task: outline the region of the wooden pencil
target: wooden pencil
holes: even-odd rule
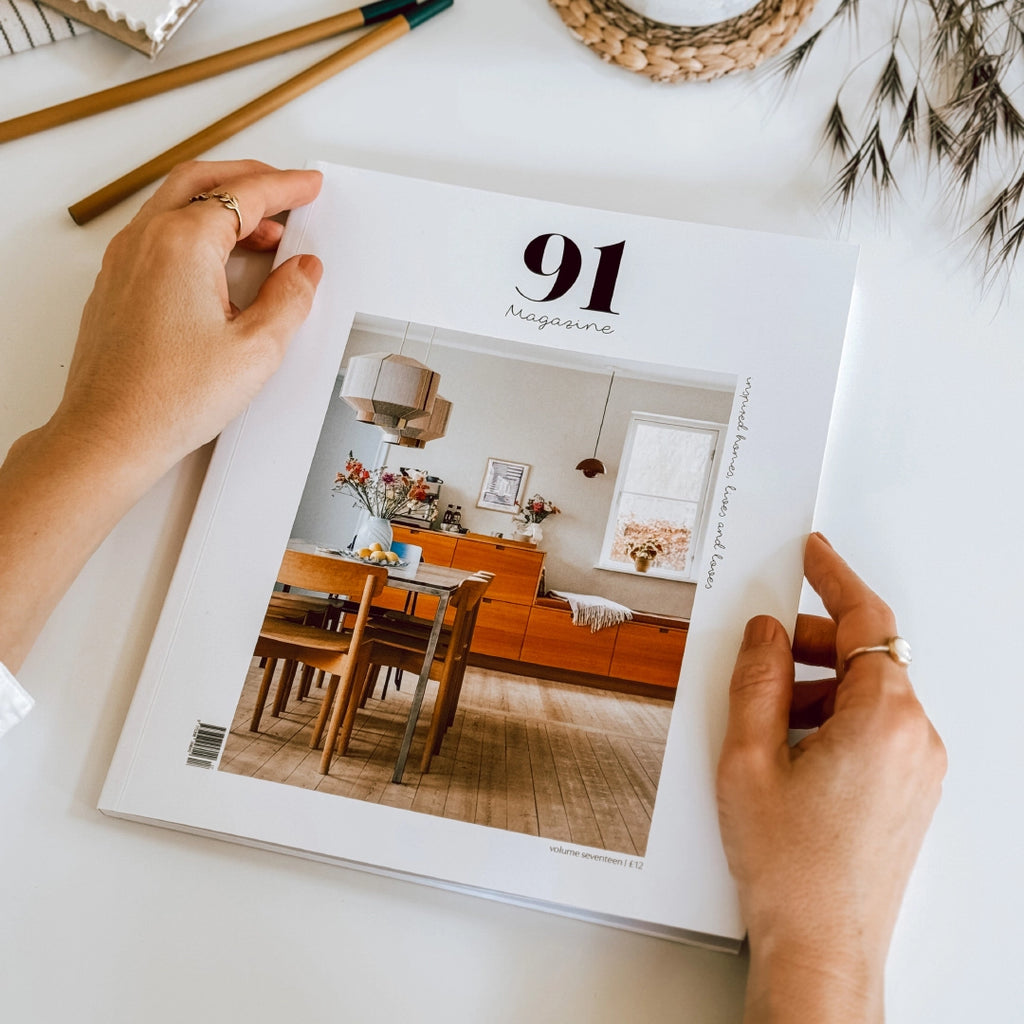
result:
[[[383,20],[415,5],[415,0],[379,0],[375,3],[340,13],[331,17],[170,69],[5,121],[0,122],[0,143],[19,138],[159,94],[270,58],[297,48]]]
[[[452,5],[453,0],[426,0],[410,12],[392,18],[335,53],[106,186],[69,207],[68,211],[77,224],[84,224],[165,174],[178,163],[194,158],[335,75],[404,35],[427,19]]]

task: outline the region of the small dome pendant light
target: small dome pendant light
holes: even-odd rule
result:
[[[606,469],[602,461],[598,459],[597,455],[615,375],[612,371],[595,444],[593,457],[584,459],[577,464],[575,469],[581,471],[585,477],[589,479],[605,473]]]

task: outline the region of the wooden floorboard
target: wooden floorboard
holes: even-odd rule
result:
[[[539,835],[532,768],[529,757],[529,747],[526,723],[510,714],[506,721],[506,739],[505,750],[506,774],[507,830],[533,835]]]
[[[656,790],[656,785],[637,756],[634,747],[620,737],[611,737],[608,742],[637,799],[641,802],[649,819],[653,812]]]
[[[595,756],[599,763],[619,818],[627,830],[637,853],[642,855],[645,851],[650,821],[650,814],[636,792],[628,774],[623,768],[607,736],[590,733],[588,738]]]
[[[538,833],[544,837],[569,841],[571,837],[564,803],[562,798],[558,770],[550,743],[546,724],[534,722],[527,727],[527,738],[530,754],[531,769],[534,780],[534,796],[538,825]]]
[[[508,812],[506,758],[506,717],[503,713],[485,716],[482,731],[479,785],[474,822],[481,825],[503,829],[508,829]]]
[[[462,726],[455,751],[448,794],[443,814],[447,818],[470,822],[475,820],[479,788],[479,779],[482,761],[481,754],[483,734],[483,716],[479,711],[465,712],[461,717]],[[455,740],[449,732],[447,747],[451,748]],[[430,773],[435,771],[433,762]]]
[[[591,743],[591,732],[583,731],[571,735],[570,742],[594,812],[595,820],[601,836],[601,847],[611,850],[638,853],[628,829],[620,814],[615,798],[606,778],[598,756]]]
[[[569,829],[569,839],[576,844],[595,847],[602,847],[601,835],[587,789],[573,750],[570,737],[572,729],[564,725],[555,725],[548,729],[552,752],[558,767],[559,783]]]
[[[272,716],[273,687],[257,734],[248,729],[262,672],[254,660],[242,691],[219,770],[316,790],[320,792],[641,857],[646,848],[672,705],[662,700],[476,668],[468,669],[457,713],[426,773],[418,771],[437,684],[431,684],[424,699],[402,784],[391,782],[416,680],[406,675],[399,691],[392,682],[383,698],[380,682],[357,716],[347,754],[333,757],[328,775],[320,774],[321,751],[308,748],[324,690],[316,687],[300,700],[297,685],[280,718]]]

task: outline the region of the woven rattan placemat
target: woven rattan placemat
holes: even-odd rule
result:
[[[567,26],[576,37],[606,61],[661,82],[709,80],[734,71],[753,68],[766,58],[778,52],[791,38],[813,8],[815,0],[763,0],[738,17],[709,25],[694,27],[668,25],[645,18],[617,0],[550,0]]]

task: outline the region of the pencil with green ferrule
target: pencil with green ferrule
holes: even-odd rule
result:
[[[125,105],[264,60],[318,41],[382,21],[389,17],[417,7],[414,0],[378,0],[373,3],[176,67],[5,121],[0,122],[0,143],[9,141]]]
[[[213,146],[220,143],[367,56],[399,38],[435,15],[451,6],[454,0],[426,0],[411,9],[410,13],[397,15],[373,29],[352,43],[132,171],[68,208],[70,214],[77,224],[84,224],[163,175],[180,162],[195,158]]]

